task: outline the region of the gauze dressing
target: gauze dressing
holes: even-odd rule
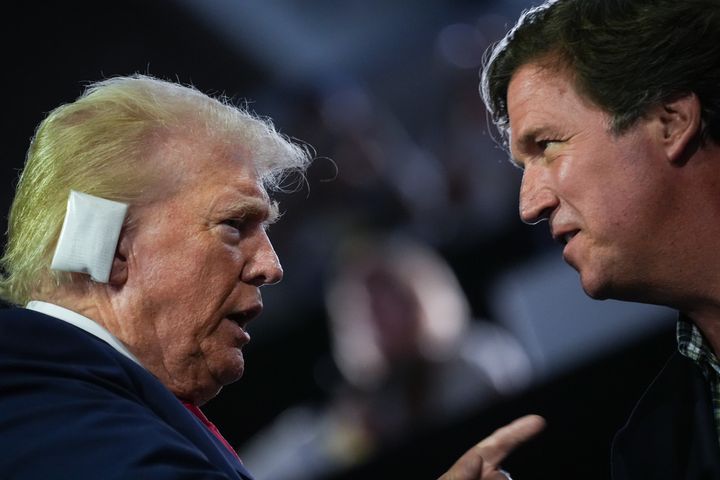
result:
[[[119,237],[128,207],[125,203],[116,202],[71,190],[68,201],[66,214],[51,266],[52,270],[84,273],[89,274],[93,280],[104,283],[108,282]]]

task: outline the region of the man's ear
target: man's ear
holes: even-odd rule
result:
[[[131,239],[124,227],[120,234],[115,254],[113,260],[109,279],[108,283],[115,287],[122,287],[127,282],[128,276],[128,261],[130,249],[130,245]]]
[[[660,140],[668,158],[673,164],[681,165],[687,162],[694,151],[699,147],[701,120],[701,106],[698,97],[693,93],[689,93],[666,102],[658,106],[653,113],[660,122]]]

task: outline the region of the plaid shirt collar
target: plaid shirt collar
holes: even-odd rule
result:
[[[677,335],[678,349],[680,353],[690,359],[699,366],[708,383],[710,388],[713,407],[713,411],[718,438],[720,442],[720,362],[711,347],[698,328],[685,317],[681,316],[678,320],[677,325]]]
[[[677,335],[678,349],[681,354],[694,361],[702,370],[707,378],[720,375],[720,363],[717,358],[711,347],[698,328],[686,318],[680,317],[677,323]]]

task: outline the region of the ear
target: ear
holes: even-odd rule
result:
[[[122,287],[127,282],[128,276],[128,262],[131,239],[124,227],[122,231],[121,231],[111,269],[110,276],[108,283],[115,287]]]
[[[671,163],[679,165],[686,163],[698,145],[701,122],[701,107],[698,97],[692,92],[658,106],[655,112],[660,123],[660,140],[668,158]]]

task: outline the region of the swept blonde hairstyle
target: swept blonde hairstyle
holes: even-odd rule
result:
[[[132,204],[148,199],[166,174],[160,171],[153,154],[163,140],[172,135],[203,135],[219,141],[241,142],[251,154],[250,160],[267,189],[281,189],[287,173],[303,171],[310,161],[309,150],[278,133],[270,121],[231,104],[226,98],[209,96],[191,87],[140,74],[113,78],[90,84],[76,101],[55,108],[39,125],[31,142],[9,216],[7,246],[0,263],[4,274],[0,279],[0,297],[13,304],[25,304],[34,293],[51,291],[70,280],[70,273],[50,271],[50,264],[63,222],[69,193],[73,190],[124,203]]]

